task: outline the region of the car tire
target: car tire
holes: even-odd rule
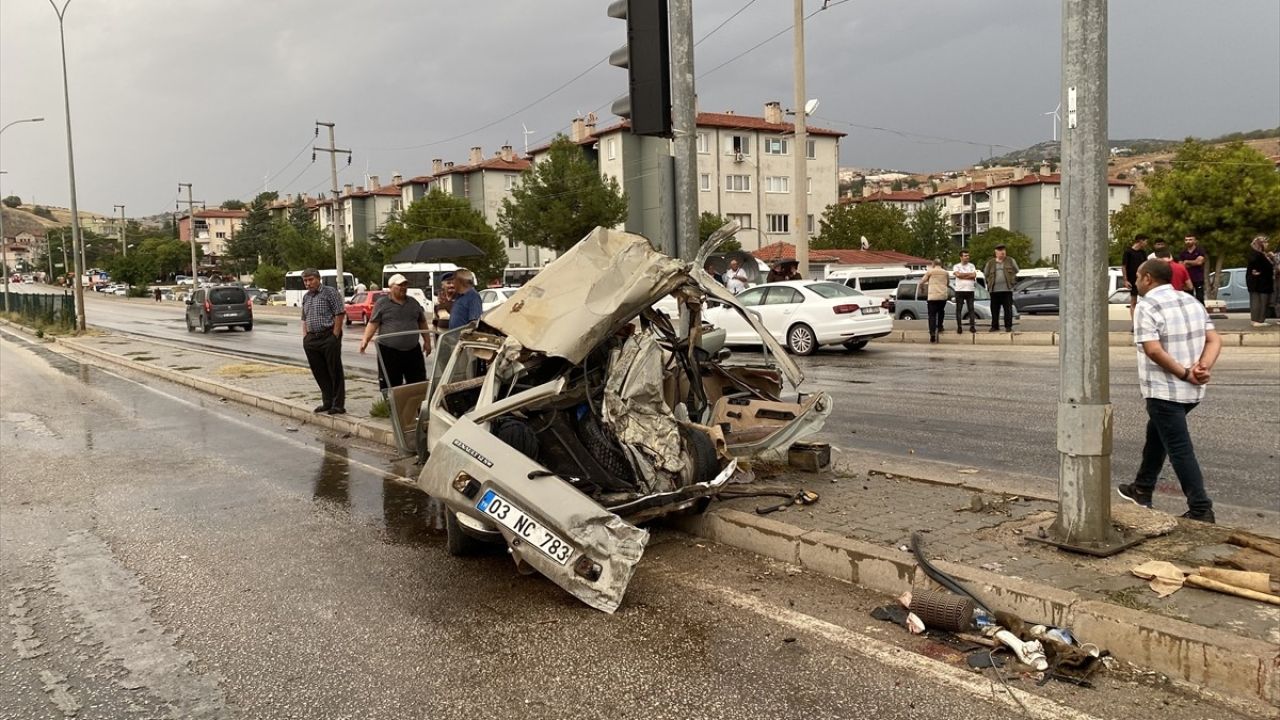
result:
[[[801,356],[813,355],[819,347],[816,336],[811,328],[802,323],[791,326],[787,333],[787,349],[793,354]]]
[[[859,351],[864,349],[869,344],[869,340],[852,340],[844,342],[843,345],[848,351]]]
[[[691,466],[686,476],[694,483],[709,482],[717,476],[720,470],[718,458],[713,441],[703,432],[687,427],[681,426],[680,430],[687,452],[687,459]]]
[[[918,318],[913,311],[905,310],[899,315],[899,319],[904,320],[914,320]]]
[[[481,553],[487,547],[487,543],[467,535],[462,529],[454,511],[445,507],[445,523],[446,549],[449,555],[457,557],[473,556]]]
[[[184,319],[186,326],[187,331],[190,333],[195,331],[195,328],[190,321],[189,317]]]
[[[345,317],[345,325],[350,327],[353,323],[352,319],[350,314],[346,314]]]
[[[243,326],[244,331],[248,332],[252,331],[253,327],[253,323],[248,323]]]
[[[578,434],[584,446],[601,468],[618,479],[627,483],[634,483],[634,471],[619,443],[607,433],[594,417],[588,417],[578,423]]]
[[[539,444],[537,436],[526,422],[512,418],[508,418],[497,421],[492,433],[495,437],[519,452],[536,461],[539,453]]]
[[[211,332],[212,326],[210,322],[207,318],[203,318],[201,328],[203,333],[207,334]]]

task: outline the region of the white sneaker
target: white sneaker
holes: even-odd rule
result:
[[[1267,323],[1263,322],[1251,322],[1252,326],[1256,328],[1267,327],[1268,325]]]

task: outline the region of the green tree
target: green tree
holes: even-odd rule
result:
[[[908,228],[912,236],[913,249],[910,254],[925,258],[939,258],[949,264],[958,258],[958,250],[952,240],[949,220],[942,206],[934,203],[925,203],[908,219]]]
[[[1032,239],[1023,233],[1010,231],[999,227],[994,227],[986,231],[974,236],[969,240],[968,247],[971,255],[971,259],[977,268],[982,269],[988,260],[994,257],[994,248],[998,245],[1005,244],[1007,255],[1015,261],[1021,269],[1031,266],[1030,258],[1032,247]]]
[[[145,290],[147,284],[156,277],[157,265],[154,255],[136,251],[127,255],[119,255],[112,258],[107,264],[107,268],[114,281],[127,283],[137,290]]]
[[[1245,260],[1250,241],[1256,234],[1273,234],[1280,230],[1280,175],[1266,156],[1240,142],[1214,147],[1194,140],[1186,140],[1177,150],[1169,168],[1158,171],[1147,178],[1148,198],[1139,197],[1115,217],[1114,233],[1118,243],[1129,243],[1137,232],[1147,232],[1153,239],[1165,239],[1176,249],[1175,242],[1187,235],[1195,235],[1210,258],[1211,265],[1219,271],[1227,264],[1240,264]]]
[[[13,195],[3,197],[2,204],[10,208],[18,208],[22,203],[20,197]]]
[[[270,242],[277,250],[282,266],[297,269],[312,267],[317,268],[331,268],[335,265],[334,242],[332,234],[312,224],[301,231],[287,222],[278,222],[273,225]]]
[[[881,203],[866,202],[830,205],[824,212],[819,222],[819,234],[812,244],[815,249],[857,249],[861,247],[861,238],[865,236],[873,249],[910,252],[913,242],[905,214],[901,209]]]
[[[699,246],[706,242],[713,233],[729,221],[724,218],[711,212],[704,212],[700,214],[699,225]],[[741,250],[741,245],[736,236],[725,241],[719,245],[717,252],[732,252]]]
[[[263,263],[258,265],[254,273],[254,282],[257,287],[273,292],[280,292],[283,288],[286,270],[278,266],[266,263]]]
[[[288,212],[287,221],[300,232],[304,232],[308,226],[312,226],[316,224],[311,212],[303,200],[299,197],[290,207]]]
[[[372,242],[368,243],[357,243],[344,249],[344,271],[352,273],[354,277],[368,285],[373,282],[380,283],[382,275],[383,257],[382,252]]]
[[[236,199],[230,199],[221,203],[220,208],[227,210],[240,210],[245,209],[246,205],[243,201]]]
[[[508,198],[504,198],[499,214],[498,229],[503,236],[526,244],[553,249],[562,252],[570,248],[597,226],[612,227],[622,222],[628,212],[626,199],[615,178],[604,179],[596,166],[579,147],[562,134],[551,143],[546,158],[522,173],[520,182]]]
[[[153,277],[162,280],[166,280],[177,274],[185,273],[190,261],[189,247],[187,243],[167,237],[167,233],[162,229],[159,235],[147,238],[141,241],[136,250],[135,254],[146,255],[152,258],[155,264]]]
[[[37,206],[39,207],[34,208],[33,213],[37,216],[52,220],[54,216],[50,210],[46,207],[42,206]]]
[[[274,229],[272,218],[265,202],[255,199],[248,207],[248,214],[240,229],[235,234],[227,245],[227,254],[242,272],[253,272],[260,258],[274,253],[268,253],[268,240]]]
[[[467,240],[485,252],[481,257],[442,259],[469,268],[476,273],[479,284],[494,278],[501,278],[507,263],[507,256],[503,241],[478,211],[474,210],[466,199],[452,196],[439,190],[432,191],[405,209],[402,215],[388,222],[381,235],[380,249],[382,258],[389,258],[412,242],[433,238],[457,238]]]

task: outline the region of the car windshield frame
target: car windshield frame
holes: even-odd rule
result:
[[[804,286],[809,291],[825,299],[831,299],[841,297],[852,297],[862,295],[859,292],[843,284],[828,281],[811,283]]]

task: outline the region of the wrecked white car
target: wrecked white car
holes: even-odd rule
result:
[[[701,510],[738,469],[737,459],[781,448],[820,429],[832,408],[825,392],[782,399],[784,380],[794,390],[804,378],[770,334],[757,327],[774,365],[730,365],[702,349],[700,309],[707,298],[735,308],[756,327],[760,323],[695,263],[687,264],[654,251],[645,237],[598,228],[479,321],[441,336],[419,418],[425,458],[418,482],[424,491],[445,504],[449,552],[464,555],[486,541],[504,542],[521,570],[536,570],[591,606],[610,613],[617,609],[649,536],[639,523],[676,512]],[[687,337],[651,305],[673,293],[684,309]],[[713,238],[703,250],[708,253],[721,238]]]

